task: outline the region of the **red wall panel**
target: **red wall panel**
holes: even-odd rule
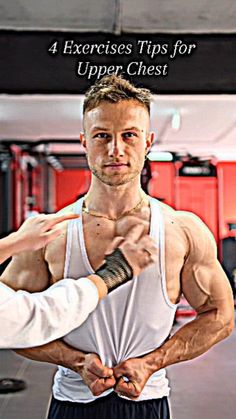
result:
[[[149,184],[149,194],[154,197],[163,200],[167,205],[174,206],[174,182],[175,170],[173,162],[151,162],[152,178]]]
[[[29,154],[22,152],[21,148],[15,145],[11,145],[11,150],[13,158],[12,163],[12,175],[13,182],[12,186],[13,190],[12,189],[13,197],[13,229],[17,230],[25,218],[27,208],[26,203],[28,192],[28,185],[27,168],[23,160],[23,156]]]
[[[88,189],[90,184],[91,176],[91,172],[88,170],[80,170],[65,170],[61,172],[56,172],[55,186],[56,188],[56,211],[71,203],[77,199],[78,195],[85,193]]]
[[[32,195],[34,198],[34,202],[32,206],[32,210],[40,212],[45,212],[44,191],[44,181],[45,181],[44,177],[44,173],[42,165],[38,164],[32,171]]]
[[[175,182],[175,208],[181,210],[191,211],[201,218],[207,225],[214,235],[216,240],[218,240],[218,212],[217,179],[214,177],[176,177]]]
[[[218,180],[219,186],[219,228],[220,240],[231,235],[235,236],[235,232],[230,232],[228,227],[228,223],[236,223],[236,162],[219,162],[217,165]]]

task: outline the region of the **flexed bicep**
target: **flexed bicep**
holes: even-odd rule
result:
[[[197,312],[199,314],[212,310],[218,310],[223,316],[225,320],[232,318],[232,294],[229,282],[218,260],[217,259],[209,263],[203,264],[204,263],[195,264],[185,267],[182,272],[182,290],[185,297],[189,303]]]

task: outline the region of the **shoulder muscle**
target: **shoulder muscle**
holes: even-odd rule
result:
[[[1,277],[1,281],[16,290],[21,289],[31,292],[36,292],[41,291],[47,288],[49,283],[49,274],[46,262],[45,262],[42,250],[31,252],[23,252],[20,254],[13,256],[12,260],[3,273]]]

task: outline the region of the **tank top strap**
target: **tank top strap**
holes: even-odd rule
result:
[[[161,277],[163,294],[166,302],[171,308],[176,308],[176,305],[171,302],[168,296],[167,291],[166,280],[165,257],[165,225],[163,212],[160,203],[161,202],[156,199],[150,196],[151,215],[151,220],[150,235],[155,239],[157,244],[159,248],[159,262]]]
[[[76,201],[74,208],[74,213],[80,215],[79,219],[70,220],[68,223],[67,230],[66,252],[64,267],[64,278],[70,277],[71,259],[74,252],[78,254],[80,250],[80,244],[78,241],[78,237],[77,231],[82,229],[82,213],[83,197]],[[73,249],[72,246],[72,242],[73,244]]]
[[[150,227],[150,235],[159,245],[160,233],[160,229],[162,222],[162,215],[160,209],[159,202],[157,199],[150,197],[149,198],[150,208],[151,212]]]
[[[161,210],[159,201],[153,197],[149,197],[150,201],[151,215],[150,232],[150,236],[154,239],[159,250],[159,264],[161,276],[165,276],[165,245],[164,240],[165,236],[164,231],[164,222],[163,215]]]
[[[82,197],[76,201],[74,210],[75,214],[77,214],[81,216],[82,216],[82,208],[84,200],[84,197]]]

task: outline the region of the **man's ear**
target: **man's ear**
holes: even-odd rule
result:
[[[85,137],[84,132],[80,132],[80,136],[79,134],[80,141],[82,145],[85,149],[86,151],[86,141]]]
[[[145,147],[146,153],[150,150],[150,149],[155,139],[155,133],[153,132],[149,132],[149,133],[146,139],[146,149]]]

